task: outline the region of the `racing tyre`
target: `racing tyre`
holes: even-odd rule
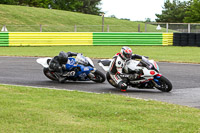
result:
[[[163,76],[161,76],[159,80],[159,86],[157,87],[156,88],[161,91],[164,92],[170,92],[172,89],[172,85],[170,81],[165,77]]]
[[[105,75],[101,72],[97,70],[93,73],[95,77],[95,78],[91,80],[98,83],[103,83],[105,80]]]
[[[113,79],[111,79],[110,75],[107,71],[106,75],[107,81],[108,81],[111,86],[112,84],[112,86],[117,88],[117,86],[114,82]]]
[[[53,81],[58,81],[58,79],[54,76],[56,75],[54,75],[50,72],[48,68],[43,68],[43,72],[45,76]]]

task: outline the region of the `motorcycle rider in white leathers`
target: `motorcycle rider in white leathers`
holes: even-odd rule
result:
[[[123,81],[121,77],[125,75],[127,76],[127,75],[123,73],[123,69],[125,65],[126,61],[130,60],[131,59],[142,59],[142,56],[134,54],[132,54],[132,49],[128,47],[122,47],[121,52],[116,54],[113,58],[112,62],[111,62],[109,67],[110,69],[109,68],[109,73],[111,77],[117,86],[121,91],[126,91],[127,89],[127,84]],[[130,75],[130,77],[128,78],[136,79],[138,74],[134,75]],[[136,70],[136,74],[138,72],[140,72]]]

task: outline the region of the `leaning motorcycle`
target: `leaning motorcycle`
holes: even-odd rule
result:
[[[129,86],[136,88],[143,89],[153,89],[157,88],[159,90],[163,92],[170,92],[172,89],[172,83],[165,77],[161,74],[159,70],[159,66],[157,64],[154,60],[148,60],[148,59],[144,57],[143,56],[141,60],[128,60],[125,64],[123,71],[124,75],[121,76],[122,80]],[[109,71],[110,64],[112,60],[113,59],[109,59],[107,60],[99,60],[98,63],[107,73],[106,74],[107,81],[113,86],[117,88],[117,84],[112,80],[108,71]],[[132,78],[135,77],[137,75],[138,74],[137,78]],[[139,75],[138,73],[139,70]],[[137,74],[136,72],[137,70]]]
[[[67,82],[67,80],[76,81],[89,81],[91,80],[98,83],[101,83],[105,81],[105,75],[94,67],[94,63],[93,62],[89,57],[85,57],[81,54],[79,54],[75,57],[77,58],[69,57],[67,62],[65,65],[65,70],[63,76],[63,78],[64,76]],[[44,67],[43,70],[44,75],[48,78],[54,81],[58,81],[58,79],[55,71],[51,71],[49,68],[49,64],[52,59],[53,58],[47,57],[43,58],[38,58],[36,61]]]

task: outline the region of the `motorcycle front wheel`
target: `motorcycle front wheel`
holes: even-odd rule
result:
[[[172,89],[172,84],[171,83],[166,77],[162,76],[158,79],[159,81],[159,85],[155,87],[157,88],[157,89],[163,92],[170,92]]]
[[[105,80],[105,75],[101,72],[98,70],[97,70],[93,73],[95,77],[91,79],[93,81],[99,83],[103,83]]]
[[[58,80],[55,75],[54,75],[50,72],[48,68],[43,68],[43,72],[45,76],[53,81],[58,81]]]

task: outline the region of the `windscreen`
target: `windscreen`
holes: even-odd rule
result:
[[[145,67],[149,66],[148,67],[148,68],[152,68],[153,66],[151,62],[149,62],[149,60],[147,58],[143,57],[142,56],[142,60],[139,62]]]
[[[80,64],[88,65],[86,64],[88,64],[88,60],[81,54],[77,54],[76,59],[76,61]]]

